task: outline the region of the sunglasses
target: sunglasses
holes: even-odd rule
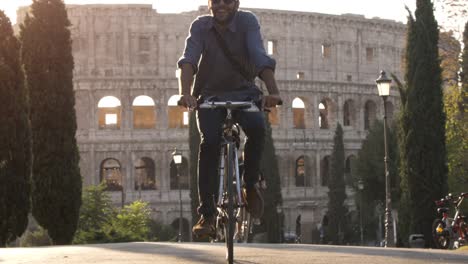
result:
[[[212,4],[220,4],[221,2],[221,1],[225,2],[223,3],[227,5],[234,3],[232,2],[236,2],[238,0],[211,0]]]

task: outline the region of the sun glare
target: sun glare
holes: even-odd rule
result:
[[[299,98],[295,98],[293,101],[292,106],[294,108],[305,108],[305,105],[303,101]]]
[[[98,108],[108,108],[117,107],[121,106],[121,104],[120,100],[115,97],[111,96],[106,96],[100,100],[98,104]]]
[[[181,96],[179,95],[174,95],[172,96],[171,96],[168,102],[168,106],[177,106],[177,102],[179,101]]]
[[[154,106],[155,104],[152,98],[148,96],[139,96],[135,98],[133,102],[133,106]]]

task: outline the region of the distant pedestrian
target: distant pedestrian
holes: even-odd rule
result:
[[[326,236],[328,224],[329,221],[327,213],[326,212],[322,219],[321,223],[320,232],[320,242],[321,244],[325,244],[326,242]]]
[[[296,243],[301,243],[301,215],[299,214],[296,219]]]

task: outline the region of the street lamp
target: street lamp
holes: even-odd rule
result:
[[[360,240],[362,246],[364,241],[363,236],[363,221],[362,217],[363,209],[363,200],[362,195],[363,197],[364,182],[360,179],[358,182],[358,188],[360,192],[359,191],[360,199],[360,208],[359,212],[360,220]]]
[[[385,218],[385,234],[384,247],[393,247],[395,244],[393,234],[393,228],[391,200],[390,181],[390,177],[388,167],[388,155],[387,132],[387,99],[390,93],[390,86],[392,81],[386,75],[385,71],[381,71],[379,78],[375,81],[377,85],[379,96],[381,96],[383,100],[384,104],[384,117],[383,115],[384,123],[384,144],[385,154],[384,158],[385,172],[385,184],[386,194],[385,201],[386,199]]]
[[[180,211],[179,220],[178,240],[178,242],[182,242],[182,194],[180,186],[180,172],[179,174],[180,165],[182,162],[182,154],[175,149],[173,153],[172,152],[173,161],[176,166],[177,181],[179,192],[179,213]]]

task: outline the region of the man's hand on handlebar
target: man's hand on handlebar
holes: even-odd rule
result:
[[[272,94],[263,97],[263,101],[262,103],[265,108],[268,108],[275,107],[278,105],[282,105],[282,99],[279,94]]]
[[[179,100],[177,104],[180,106],[188,108],[190,110],[191,110],[197,107],[197,102],[196,98],[190,95],[182,95]]]

